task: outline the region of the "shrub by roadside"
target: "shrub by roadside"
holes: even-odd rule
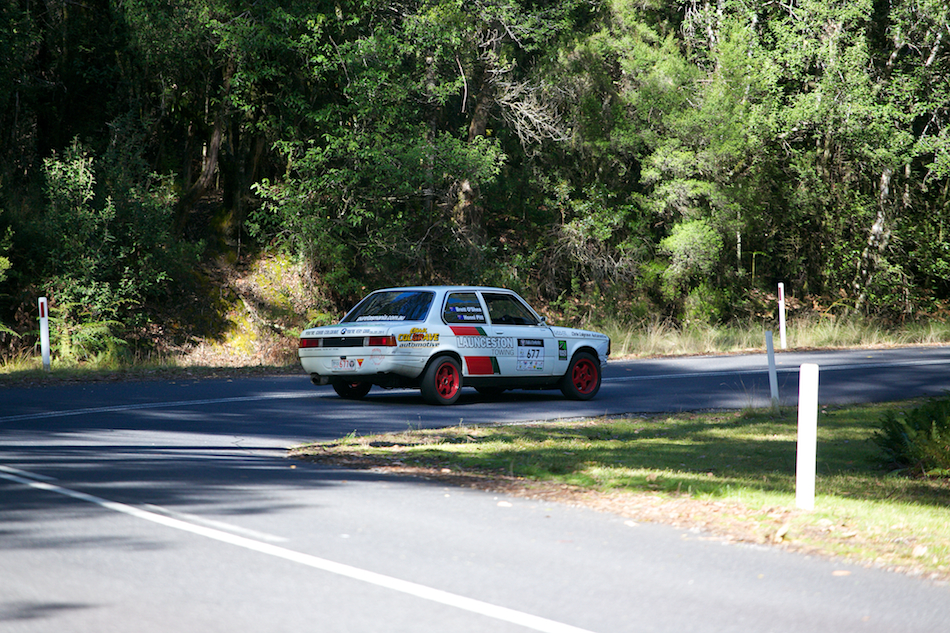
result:
[[[950,395],[942,398],[932,399],[921,405],[903,412],[889,411],[882,418],[881,428],[873,437],[874,441],[886,455],[888,464],[892,468],[905,471],[909,474],[936,477],[950,477]]]

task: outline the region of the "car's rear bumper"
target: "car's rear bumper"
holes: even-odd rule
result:
[[[332,353],[322,349],[299,349],[299,357],[303,368],[308,374],[331,378],[353,378],[355,382],[360,379],[372,381],[373,377],[390,374],[410,379],[418,377],[425,367],[426,357],[406,354],[397,354],[389,350],[384,351],[377,349],[355,348]]]

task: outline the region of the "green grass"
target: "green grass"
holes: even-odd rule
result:
[[[870,440],[885,410],[909,406],[909,403],[823,409],[820,415],[815,511],[807,512],[795,508],[796,412],[760,410],[576,421],[510,426],[466,426],[363,437],[350,436],[339,441],[298,447],[293,454],[318,459],[373,459],[375,463],[398,463],[439,473],[474,473],[484,480],[518,480],[530,494],[537,494],[537,485],[593,492],[598,500],[610,499],[606,507],[626,512],[650,500],[645,520],[666,520],[655,509],[673,503],[677,523],[696,523],[708,529],[762,542],[780,542],[789,547],[845,557],[850,560],[950,579],[950,484],[945,480],[912,479],[883,470],[878,447]]]

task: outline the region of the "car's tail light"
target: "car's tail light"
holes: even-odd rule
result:
[[[388,336],[373,336],[367,337],[367,347],[393,347],[397,346],[397,341],[395,335],[390,335]]]
[[[299,345],[299,349],[310,348],[317,348],[322,347],[322,339],[318,338],[300,338]]]

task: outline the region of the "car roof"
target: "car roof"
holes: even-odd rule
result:
[[[373,291],[373,293],[378,292],[405,291],[409,290],[416,291],[430,291],[437,292],[460,291],[493,291],[513,293],[515,292],[507,288],[472,285],[429,285],[427,286],[412,286],[381,288]]]

